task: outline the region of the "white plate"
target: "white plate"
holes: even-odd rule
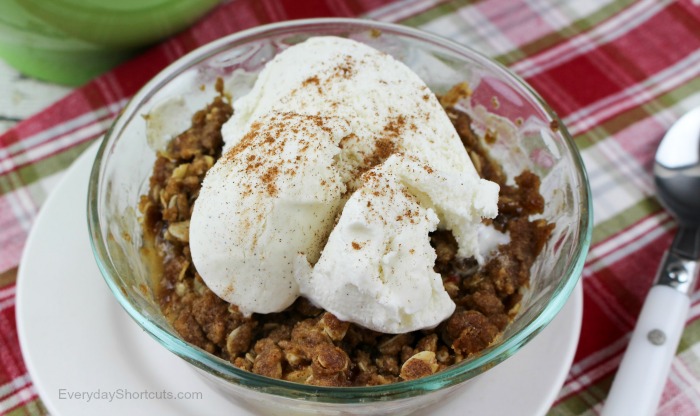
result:
[[[137,326],[111,295],[95,263],[89,243],[85,209],[88,178],[97,147],[93,144],[73,165],[45,203],[27,242],[20,266],[17,286],[16,313],[22,353],[35,386],[44,403],[53,415],[190,415],[194,414],[221,415],[250,415],[248,411],[238,407],[205,384],[185,362],[167,351]],[[572,361],[578,340],[582,314],[582,292],[579,286],[561,312],[547,328],[513,357],[481,376],[440,406],[429,410],[431,415],[502,415],[511,414],[534,415],[546,413],[561,387]],[[200,397],[191,398],[163,397],[169,393],[194,393]]]

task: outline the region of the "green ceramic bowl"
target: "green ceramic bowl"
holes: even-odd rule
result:
[[[79,85],[107,70],[128,57],[136,50],[185,28],[217,4],[220,0],[49,0],[3,0],[0,4],[0,57],[26,75],[53,82],[71,85]]]

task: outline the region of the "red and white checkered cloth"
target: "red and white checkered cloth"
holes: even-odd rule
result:
[[[550,415],[598,414],[662,254],[671,239],[676,225],[654,198],[651,168],[655,148],[668,127],[683,113],[700,104],[700,6],[694,1],[647,0],[597,0],[570,2],[562,0],[461,1],[413,0],[281,0],[239,0],[223,4],[193,27],[98,78],[0,136],[0,413],[17,415],[45,413],[21,357],[17,339],[14,306],[16,273],[20,255],[34,218],[46,196],[64,170],[89,143],[102,134],[129,97],[163,67],[194,48],[226,34],[273,21],[322,16],[361,16],[418,27],[467,45],[501,61],[527,80],[563,118],[582,152],[590,177],[594,198],[595,224],[592,247],[583,276],[585,306],[582,334],[573,367]],[[696,293],[682,340],[658,412],[664,415],[699,415],[700,407],[700,304]]]

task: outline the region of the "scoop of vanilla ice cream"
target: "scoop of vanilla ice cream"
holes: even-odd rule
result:
[[[294,258],[301,252],[311,261],[316,261],[332,227],[337,213],[343,202],[341,196],[345,191],[345,187],[333,165],[339,141],[350,132],[348,124],[337,118],[273,113],[260,117],[238,144],[219,159],[206,175],[191,218],[189,238],[193,262],[208,287],[221,298],[238,306],[244,314],[282,311],[298,297],[298,287],[293,274]]]
[[[439,221],[438,216],[426,201],[432,201],[434,197],[455,206],[470,205],[470,193],[462,194],[458,188],[451,193],[449,188],[460,183],[454,174],[438,171],[414,157],[403,155],[392,155],[382,164],[365,174],[362,186],[350,197],[315,266],[299,264],[297,276],[302,294],[342,320],[356,322],[367,328],[385,333],[401,333],[434,326],[454,313],[455,305],[443,287],[441,276],[433,270],[436,254],[429,241],[428,233],[435,230]]]
[[[434,326],[449,316],[455,308],[433,268],[435,256],[427,234],[438,227],[452,230],[459,244],[459,256],[481,258],[478,241],[481,218],[496,216],[498,186],[479,177],[455,129],[434,95],[416,74],[394,58],[358,42],[334,37],[311,38],[280,53],[261,71],[250,93],[234,101],[234,114],[221,130],[226,144],[223,155],[207,175],[195,206],[190,228],[190,245],[193,261],[204,281],[218,296],[237,305],[243,313],[283,311],[300,293],[342,318],[385,332],[402,332]],[[379,185],[392,190],[390,197],[378,191]],[[404,216],[407,211],[416,214],[411,218]],[[353,241],[364,248],[355,250]]]
[[[246,133],[253,122],[262,115],[271,112],[293,111],[301,114],[318,115],[332,114],[347,121],[353,134],[344,139],[339,160],[343,162],[338,167],[344,180],[354,189],[357,168],[368,169],[368,158],[376,163],[369,155],[374,154],[377,141],[393,144],[397,148],[422,155],[436,167],[446,171],[456,171],[476,175],[473,165],[446,113],[435,96],[421,79],[408,67],[389,55],[356,41],[335,37],[314,37],[283,51],[267,64],[250,92],[234,102],[234,115],[222,128],[226,149],[235,145]]]

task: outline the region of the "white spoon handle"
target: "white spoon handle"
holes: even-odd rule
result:
[[[654,285],[648,294],[629,344],[614,380],[601,416],[626,416],[631,415],[642,416],[655,414],[684,326],[689,311],[690,301],[687,295],[667,286]]]

